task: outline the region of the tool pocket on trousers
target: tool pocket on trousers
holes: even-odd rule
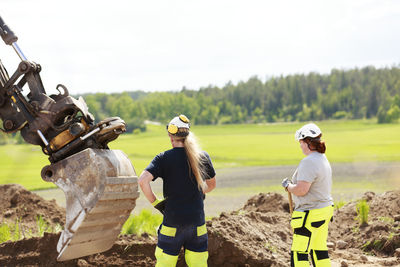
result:
[[[311,226],[315,228],[319,228],[321,226],[325,223],[325,220],[320,220],[322,221],[311,222]]]
[[[294,211],[292,214],[291,222],[290,223],[292,228],[294,229],[302,227],[306,224],[305,223],[307,213],[305,212],[298,211]]]
[[[206,224],[204,224],[202,225],[197,227],[197,236],[201,236],[207,234]]]
[[[176,233],[176,231],[177,229],[173,227],[169,227],[164,225],[161,225],[160,234],[171,237],[175,237]]]

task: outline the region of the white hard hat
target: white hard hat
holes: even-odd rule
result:
[[[181,114],[181,115],[175,117],[171,120],[167,126],[167,130],[170,134],[174,134],[173,135],[178,133],[178,129],[181,128],[185,128],[189,129],[190,127],[190,122],[188,118],[185,115]]]
[[[305,125],[298,130],[296,131],[295,136],[296,141],[298,141],[303,139],[307,137],[315,138],[322,134],[321,130],[320,129],[317,125],[313,123],[310,123]]]

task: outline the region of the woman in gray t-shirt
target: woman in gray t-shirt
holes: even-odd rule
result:
[[[289,193],[293,194],[293,198],[295,203],[295,210],[292,215],[291,224],[294,231],[291,253],[291,260],[292,266],[308,266],[308,254],[310,254],[314,267],[327,266],[331,266],[327,246],[328,226],[333,214],[333,201],[331,196],[332,178],[332,172],[330,164],[325,154],[326,147],[324,142],[321,139],[322,134],[317,125],[311,123],[305,125],[295,133],[295,138],[300,144],[302,151],[306,156],[300,163],[292,178],[291,182],[287,177],[282,181],[282,185]]]

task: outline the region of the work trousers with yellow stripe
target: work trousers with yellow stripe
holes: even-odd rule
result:
[[[185,251],[185,258],[186,264],[190,267],[203,267],[207,266],[208,252],[208,237],[205,223],[201,226],[189,225],[178,227],[167,226],[162,224],[158,231],[158,241],[155,253],[156,259],[157,260],[156,267],[172,267],[176,265],[181,248],[184,247]]]
[[[329,258],[327,245],[328,227],[330,221],[333,215],[333,206],[329,206],[323,208],[306,211],[294,211],[292,215],[291,224],[294,231],[293,237],[293,241],[291,249],[291,267],[309,267],[309,261],[308,254],[310,254],[312,263],[314,267],[330,267],[331,263]]]

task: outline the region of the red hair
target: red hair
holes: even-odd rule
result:
[[[325,142],[320,139],[322,135],[321,133],[320,135],[314,138],[308,137],[304,138],[303,141],[307,143],[308,146],[311,151],[316,151],[323,154],[326,150],[326,147]]]

